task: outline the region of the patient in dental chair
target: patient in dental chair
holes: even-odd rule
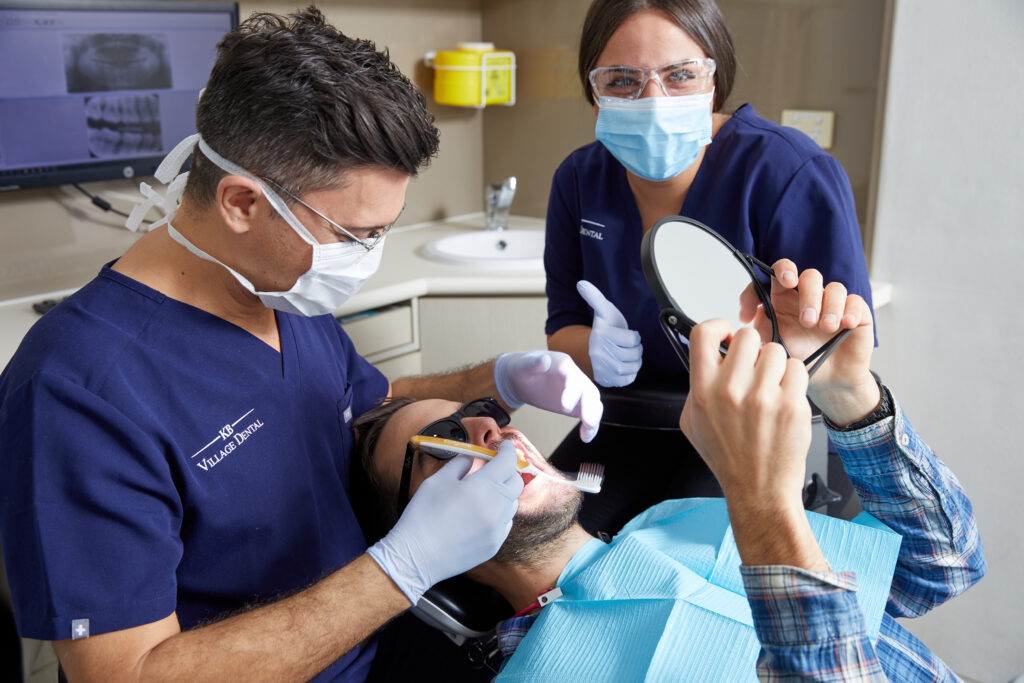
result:
[[[874,343],[870,312],[859,296],[842,297],[840,306],[818,286],[819,318],[830,312],[854,331],[809,385],[805,369],[775,344],[764,345],[752,329],[732,334],[723,320],[700,324],[691,335],[691,391],[679,423],[721,483],[726,498],[665,501],[634,519],[609,543],[593,538],[575,522],[583,495],[542,477],[527,478],[511,533],[498,553],[466,575],[500,592],[518,613],[497,625],[498,641],[505,658],[500,680],[747,680],[810,676],[822,680],[956,680],[949,668],[895,620],[918,616],[968,588],[985,573],[985,561],[970,503],[956,478],[917,435],[898,403],[867,369]],[[432,422],[450,417],[461,425],[468,442],[493,449],[509,439],[542,470],[558,474],[522,433],[489,417],[465,417],[456,402],[395,398],[359,418],[357,451],[378,495],[383,529],[394,516],[408,440]],[[805,513],[799,500],[811,427],[808,394],[823,411],[831,437],[865,510],[873,515],[865,526]],[[776,313],[801,310],[815,289],[801,280],[799,299],[792,279],[780,276]],[[411,463],[410,495],[444,463],[416,450]],[[803,330],[797,323],[783,336],[798,356],[802,333],[812,349],[826,329]],[[718,345],[731,336],[728,354],[722,358]]]

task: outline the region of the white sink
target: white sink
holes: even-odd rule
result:
[[[469,267],[511,269],[534,269],[539,270],[543,268],[544,231],[529,229],[510,229],[501,231],[481,230],[441,237],[423,246],[423,255],[430,260]]]

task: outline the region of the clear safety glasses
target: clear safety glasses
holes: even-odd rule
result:
[[[435,437],[465,442],[469,435],[461,420],[466,417],[491,417],[499,427],[506,427],[510,422],[510,416],[493,397],[484,397],[464,404],[455,412],[449,416],[432,422],[418,432],[418,435]],[[411,443],[407,445],[398,495],[398,515],[402,513],[409,500],[409,491],[411,480],[411,472],[415,450]],[[440,460],[450,459],[430,452],[431,457]]]
[[[595,68],[588,74],[595,98],[608,97],[631,100],[639,98],[650,80],[657,81],[666,96],[690,95],[705,92],[712,84],[716,66],[712,58],[698,58],[683,61],[655,68],[632,66],[616,66]]]
[[[264,177],[263,179],[295,201],[327,222],[331,228],[348,239],[358,243],[368,251],[372,250],[394,226],[394,223],[374,230],[365,238],[360,238],[347,229],[338,224],[310,205],[293,193],[278,183],[269,178]]]

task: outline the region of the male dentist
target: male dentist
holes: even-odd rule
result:
[[[408,182],[436,152],[439,138],[419,92],[372,43],[346,37],[312,7],[290,16],[255,14],[222,39],[211,78],[197,107],[197,135],[178,146],[156,175],[166,183],[193,152],[192,173],[171,183],[165,198],[145,186],[150,205],[162,203],[169,216],[87,285],[35,324],[0,379],[0,527],[20,635],[53,642],[68,680],[363,680],[374,655],[373,631],[416,601],[429,586],[493,556],[508,532],[523,484],[510,451],[473,474],[457,461],[418,492],[394,530],[368,550],[349,503],[350,420],[392,391],[383,375],[361,358],[331,314],[376,270],[388,229],[401,214]],[[493,393],[511,408],[527,403],[581,417],[585,439],[596,431],[601,409],[597,391],[565,355],[542,351],[502,355],[493,362],[446,376],[401,380],[394,389],[404,395],[461,399]]]

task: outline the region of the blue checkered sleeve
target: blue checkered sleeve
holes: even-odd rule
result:
[[[756,667],[759,680],[771,682],[815,680],[823,683],[854,681],[883,681],[887,679],[865,630],[864,621],[856,596],[856,577],[851,573],[816,572],[788,566],[741,566],[741,572],[757,635],[762,646]]]
[[[917,617],[962,592],[979,580],[986,572],[986,563],[971,504],[955,476],[918,435],[897,402],[893,401],[894,415],[862,429],[848,432],[829,430],[829,435],[841,458],[845,469],[865,509],[903,537],[902,544],[886,611],[894,617]]]
[[[501,670],[511,657],[536,620],[538,615],[533,614],[520,617],[515,617],[499,622],[496,629],[498,640],[498,645],[503,658],[500,665]]]

